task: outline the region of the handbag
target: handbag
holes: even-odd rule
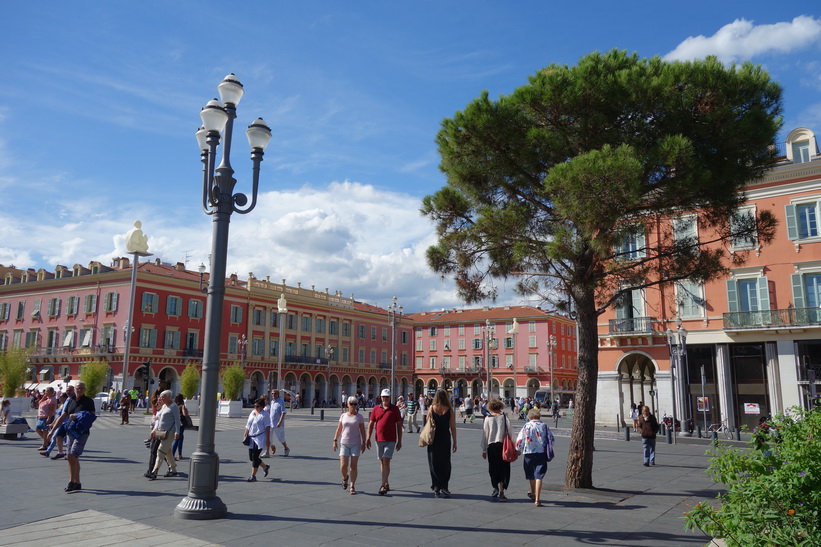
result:
[[[193,422],[190,416],[188,415],[184,415],[181,420],[182,424],[182,426],[186,428],[187,429],[191,429],[193,426]]]
[[[244,435],[242,442],[242,444],[246,446],[250,446],[251,442],[251,437],[248,435]]]
[[[432,417],[429,412],[429,414],[420,434],[419,441],[418,443],[419,447],[423,447],[432,445],[435,437],[435,425],[434,421]]]
[[[169,430],[165,430],[159,429],[154,431],[154,438],[158,440],[165,440],[168,436]]]
[[[507,416],[503,413],[505,424],[505,431],[502,449],[502,459],[506,462],[515,462],[518,458],[519,454],[514,443],[510,438],[508,434],[508,423]]]
[[[548,463],[554,459],[553,441],[551,441],[549,432],[549,428],[545,425],[546,435],[545,433],[546,443],[546,454]]]

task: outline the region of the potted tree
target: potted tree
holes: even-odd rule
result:
[[[2,381],[2,395],[3,399],[8,399],[11,403],[11,415],[19,416],[29,408],[30,399],[26,397],[23,387],[28,375],[29,366],[27,360],[27,354],[25,350],[18,348],[13,348],[0,353],[0,381]]]
[[[245,382],[245,372],[243,368],[238,365],[232,365],[224,370],[222,376],[223,391],[225,400],[219,402],[219,416],[228,417],[242,417],[242,403],[239,399]]]
[[[185,400],[185,405],[190,415],[198,415],[199,404],[199,400],[194,398],[198,392],[200,381],[200,374],[197,365],[193,362],[189,362],[181,375],[180,384],[180,391]]]

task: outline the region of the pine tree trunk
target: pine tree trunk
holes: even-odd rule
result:
[[[594,449],[595,411],[597,393],[598,353],[597,316],[592,294],[576,298],[579,347],[578,362],[578,380],[575,403],[575,413],[569,446],[565,480],[565,488],[593,488],[592,476]]]

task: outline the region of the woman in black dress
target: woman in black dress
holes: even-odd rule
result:
[[[450,497],[449,484],[451,472],[451,452],[456,452],[457,448],[456,437],[455,416],[450,400],[446,391],[438,390],[428,413],[427,419],[433,419],[436,430],[433,443],[427,447],[429,467],[432,481],[431,487],[436,497]]]

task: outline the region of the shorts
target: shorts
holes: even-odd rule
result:
[[[85,445],[89,436],[89,433],[87,433],[78,438],[75,438],[71,435],[67,435],[67,443],[66,454],[69,455],[79,456],[83,453]]]
[[[396,442],[377,441],[377,455],[379,459],[391,459],[393,455],[395,448]]]
[[[46,430],[49,428],[48,423],[47,424],[48,420],[47,418],[38,418],[35,429],[38,430]]]
[[[350,445],[346,444],[342,444],[340,447],[340,457],[359,457],[361,454],[361,444],[354,444]]]

